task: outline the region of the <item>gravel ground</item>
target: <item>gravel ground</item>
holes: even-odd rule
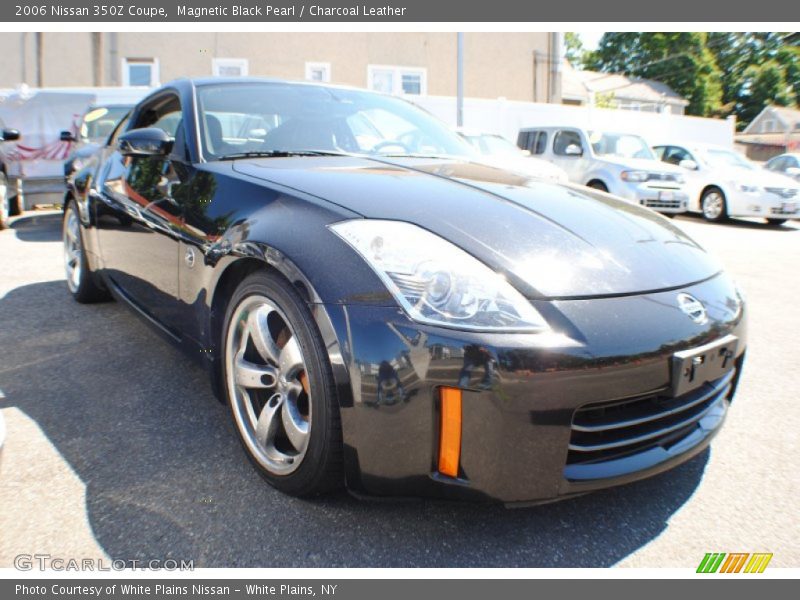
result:
[[[0,567],[10,566],[17,553],[48,553],[54,556],[129,559],[194,559],[196,566],[222,567],[253,566],[600,567],[604,566],[695,567],[706,551],[774,552],[771,567],[800,567],[800,446],[800,417],[798,368],[800,229],[795,225],[773,228],[747,221],[711,226],[696,218],[680,217],[675,221],[720,258],[746,293],[750,304],[750,343],[745,373],[727,423],[708,451],[673,471],[635,484],[537,508],[513,509],[427,501],[399,502],[358,501],[343,493],[322,500],[304,501],[286,497],[268,487],[251,468],[236,440],[226,409],[213,398],[205,374],[117,303],[82,306],[69,299],[62,275],[59,214],[42,212],[19,217],[9,230],[0,232],[0,391],[0,413],[5,419],[7,434],[0,465]]]

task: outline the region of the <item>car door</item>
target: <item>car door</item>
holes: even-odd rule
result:
[[[705,167],[691,151],[685,147],[671,145],[665,147],[663,152],[660,156],[663,162],[680,167],[683,161],[692,161],[696,166],[695,170],[682,167],[683,174],[686,181],[685,188],[688,195],[691,209],[699,208],[699,197],[702,190],[706,185],[715,183],[712,181],[708,181],[708,173]]]
[[[173,138],[178,137],[169,156],[123,156],[117,148],[99,174],[97,186],[100,200],[96,218],[103,270],[114,286],[137,308],[169,330],[175,320],[178,298],[178,267],[180,234],[183,224],[176,195],[187,186],[185,142],[179,132],[183,118],[179,95],[173,92],[166,92],[139,107],[132,117],[127,131],[148,127],[160,128]]]
[[[570,181],[583,184],[589,159],[588,147],[579,131],[574,129],[559,129],[554,132],[552,142],[552,152],[546,155],[549,160],[567,172]],[[580,150],[580,154],[573,154],[575,147]]]

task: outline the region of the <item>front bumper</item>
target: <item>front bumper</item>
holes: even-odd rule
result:
[[[9,184],[12,189],[14,189],[17,196],[22,201],[21,208],[27,210],[38,204],[60,204],[63,200],[64,195],[66,188],[63,176],[56,177],[20,178],[12,178]]]
[[[800,219],[800,195],[786,195],[765,191],[753,193],[749,192],[736,191],[728,201],[728,212],[731,217],[757,217],[771,219]]]
[[[631,183],[619,182],[617,190],[611,190],[615,194],[641,205],[663,213],[677,214],[687,212],[689,195],[679,188],[665,187],[658,187],[646,182],[637,184]]]
[[[351,396],[341,406],[348,486],[356,492],[387,496],[429,496],[520,503],[547,501],[640,479],[684,462],[705,448],[719,428],[737,383],[746,344],[744,306],[733,285],[722,275],[686,289],[627,297],[534,303],[560,334],[553,336],[466,333],[414,324],[397,308],[362,306],[327,306],[350,379]],[[671,358],[676,351],[699,346],[730,334],[737,336],[736,369],[724,394],[708,404],[708,411],[687,427],[637,446],[621,456],[578,464],[569,448],[574,437],[573,420],[578,410],[587,405],[651,396],[669,386]],[[441,385],[463,389],[461,454],[459,478],[450,478],[437,473],[438,430],[438,390]],[[708,322],[699,326],[679,310],[675,297],[679,291],[688,291],[707,306]]]

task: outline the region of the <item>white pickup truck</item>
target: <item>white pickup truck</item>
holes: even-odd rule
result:
[[[148,88],[51,88],[47,89],[22,89],[11,94],[0,105],[0,127],[15,130],[20,136],[0,143],[0,184],[4,178],[6,192],[4,204],[11,215],[17,214],[38,204],[57,204],[62,202],[65,189],[64,172],[64,162],[73,147],[73,140],[63,139],[61,131],[78,131],[87,108],[97,103],[135,103],[148,92]]]
[[[547,160],[566,171],[570,181],[613,194],[663,213],[671,214],[686,212],[688,203],[684,174],[680,168],[660,162],[646,142],[640,136],[628,133],[586,129],[575,127],[546,126],[520,129],[517,146],[530,152],[532,156]]]

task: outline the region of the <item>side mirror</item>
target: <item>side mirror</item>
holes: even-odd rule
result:
[[[120,136],[118,143],[118,149],[124,156],[139,157],[166,157],[170,152],[174,143],[174,139],[161,129],[152,127],[131,130]]]
[[[786,175],[796,178],[800,177],[800,167],[788,167],[785,172]]]
[[[687,159],[679,161],[678,166],[685,169],[694,171],[698,170],[698,165],[695,161]]]
[[[15,141],[20,139],[21,135],[19,131],[15,129],[2,129],[2,137],[0,141]]]
[[[583,152],[582,148],[576,144],[569,144],[565,149],[565,155],[570,156],[582,156]]]
[[[60,141],[65,142],[73,142],[78,141],[76,137],[72,132],[67,130],[60,131]]]

